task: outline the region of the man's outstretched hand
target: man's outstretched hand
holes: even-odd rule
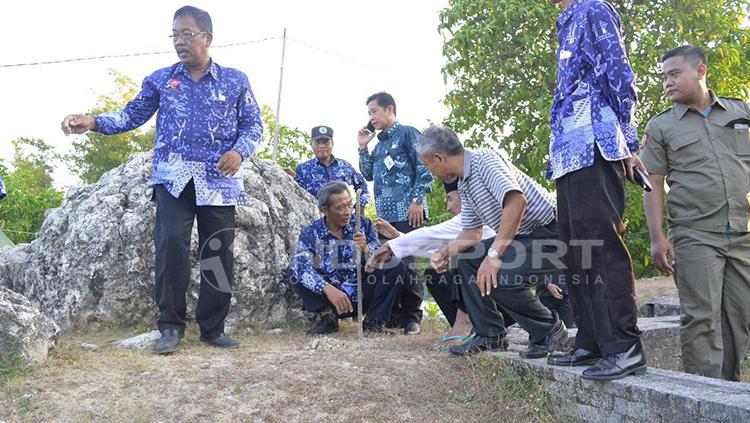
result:
[[[72,114],[65,117],[61,124],[61,129],[65,135],[74,134],[82,134],[88,131],[96,129],[96,122],[93,117],[79,114]]]

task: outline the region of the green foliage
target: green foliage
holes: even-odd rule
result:
[[[441,311],[439,307],[436,302],[432,301],[427,301],[424,306],[423,310],[426,314],[427,312],[428,317],[434,317],[432,318],[438,317],[438,316],[441,312]]]
[[[432,226],[443,222],[453,217],[447,210],[447,200],[442,181],[438,178],[434,178],[433,181],[431,190],[427,195],[427,202],[430,214],[430,218],[426,223],[427,226]]]
[[[14,243],[30,242],[43,223],[46,209],[57,207],[62,203],[63,194],[52,187],[52,164],[57,157],[53,152],[53,148],[42,140],[20,138],[12,141],[14,148],[14,154],[10,164],[13,169],[11,173],[0,159],[0,173],[3,177],[7,191],[7,197],[0,201],[0,227]]]
[[[93,131],[81,136],[72,142],[73,151],[64,158],[69,169],[80,177],[84,183],[95,183],[106,172],[122,164],[126,163],[130,155],[137,152],[147,151],[153,148],[154,144],[155,128],[139,129],[115,135],[104,135]],[[114,78],[115,88],[113,92],[99,97],[96,104],[87,114],[94,115],[123,109],[126,105],[140,90],[130,77],[115,71],[110,71],[110,75]]]
[[[518,167],[549,188],[554,185],[544,180],[550,135],[549,112],[556,84],[556,42],[555,21],[560,12],[559,8],[541,0],[450,0],[449,7],[441,12],[439,29],[445,38],[443,53],[447,60],[442,73],[453,87],[444,99],[451,112],[444,123],[459,132],[467,134],[466,145],[470,147],[490,147],[503,149]],[[625,40],[638,85],[639,97],[636,115],[642,130],[649,119],[670,105],[662,92],[659,57],[668,49],[687,42],[706,48],[709,58],[709,86],[720,95],[750,97],[750,51],[747,47],[750,36],[750,29],[741,25],[750,10],[750,0],[624,0],[611,2],[622,16]],[[628,225],[627,241],[633,255],[636,274],[640,277],[654,275],[656,271],[650,264],[649,241],[640,193],[636,187],[629,185],[625,220]]]
[[[295,169],[299,163],[311,157],[312,155],[312,150],[310,146],[310,138],[307,133],[297,128],[293,128],[282,125],[279,128],[279,136],[277,148],[277,158],[276,162],[284,169],[290,168]],[[273,141],[276,125],[274,114],[269,106],[263,105],[261,108],[261,115],[264,129],[261,146],[259,150],[256,154],[257,157],[270,160],[273,158]]]

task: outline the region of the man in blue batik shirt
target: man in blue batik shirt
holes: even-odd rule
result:
[[[635,78],[626,55],[622,38],[620,17],[609,3],[599,0],[550,0],[562,5],[564,9],[557,21],[558,45],[558,83],[551,111],[551,130],[550,156],[547,177],[556,181],[560,241],[569,245],[565,258],[567,283],[569,288],[575,322],[578,328],[575,347],[565,355],[548,357],[548,363],[555,365],[592,365],[581,374],[585,379],[610,380],[644,372],[646,368],[637,321],[632,260],[623,240],[624,226],[622,220],[625,205],[624,188],[625,177],[632,181],[633,166],[645,169],[636,155],[638,144],[633,112],[636,103]]]
[[[0,199],[3,199],[6,195],[6,190],[4,182],[2,176],[0,176]]]
[[[155,245],[156,249],[155,286],[155,299],[160,312],[158,326],[162,336],[156,346],[156,353],[164,354],[176,351],[185,329],[186,309],[186,291],[191,278],[190,242],[193,223],[197,216],[201,267],[200,295],[196,309],[196,319],[200,327],[202,341],[221,348],[238,347],[237,342],[223,334],[225,319],[229,311],[233,278],[233,251],[235,206],[248,203],[239,169],[243,161],[251,157],[259,146],[262,130],[259,110],[245,74],[237,70],[220,66],[211,59],[208,50],[212,40],[212,23],[208,12],[187,5],[175,12],[171,36],[180,62],[157,71],[145,78],[141,91],[123,110],[94,116],[70,115],[63,120],[63,132],[80,134],[92,130],[105,134],[121,133],[142,126],[157,112],[153,170],[148,184],[154,187],[153,198],[156,204]]]
[[[315,154],[315,158],[298,165],[295,172],[291,173],[298,185],[317,198],[318,191],[324,184],[330,181],[341,181],[357,190],[361,188],[360,204],[363,209],[367,206],[370,197],[366,183],[361,174],[355,170],[349,162],[333,156],[332,151],[334,145],[332,128],[325,126],[315,126],[311,132],[311,146]]]
[[[332,181],[322,186],[318,193],[319,208],[324,217],[315,221],[301,232],[296,250],[289,268],[289,274],[294,292],[301,298],[306,310],[320,315],[318,323],[307,332],[311,334],[323,334],[338,331],[338,319],[355,315],[357,300],[357,273],[353,248],[357,248],[363,253],[360,265],[364,265],[366,258],[381,246],[372,222],[360,215],[360,232],[355,232],[355,217],[353,213],[352,201],[347,185],[339,181]],[[405,277],[406,268],[403,263],[398,262],[386,270],[378,270],[363,273],[363,314],[365,314],[364,329],[371,332],[385,332],[385,323],[389,318],[393,304],[402,285],[398,280]]]
[[[433,178],[429,171],[420,160],[416,150],[419,133],[415,128],[401,124],[397,121],[395,101],[389,93],[380,92],[370,96],[366,102],[370,122],[375,130],[379,130],[378,141],[371,153],[367,146],[376,134],[363,127],[359,132],[358,137],[360,170],[367,181],[374,181],[375,205],[379,218],[385,220],[402,233],[407,233],[421,226],[427,214],[426,194],[430,191]],[[422,314],[420,307],[423,297],[423,287],[412,270],[393,312],[392,326],[403,326],[406,335],[419,333]],[[408,258],[404,261],[411,266],[415,263],[413,258]]]

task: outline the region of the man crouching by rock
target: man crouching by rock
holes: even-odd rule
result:
[[[323,334],[335,332],[339,329],[338,319],[356,316],[357,292],[357,273],[354,248],[358,248],[362,253],[362,267],[369,255],[381,246],[372,222],[364,216],[360,217],[361,232],[355,232],[355,219],[351,195],[346,184],[332,180],[320,189],[317,196],[320,210],[324,217],[315,221],[301,232],[295,254],[289,268],[290,280],[294,291],[301,299],[307,311],[319,314],[319,321],[307,334]],[[405,264],[398,261],[384,270],[363,273],[362,287],[363,297],[364,331],[383,334],[395,300],[407,276]]]

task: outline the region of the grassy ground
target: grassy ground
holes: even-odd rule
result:
[[[45,364],[23,370],[6,363],[0,384],[0,421],[192,421],[207,419],[214,421],[375,421],[382,422],[420,420],[429,421],[554,421],[545,401],[545,394],[530,380],[525,380],[489,357],[458,359],[435,350],[432,343],[446,328],[437,320],[427,320],[422,335],[408,337],[401,335],[357,339],[356,326],[349,324],[334,336],[311,338],[298,329],[287,329],[283,335],[271,335],[263,331],[255,331],[259,335],[240,336],[241,348],[226,352],[199,343],[194,329],[188,333],[182,349],[173,355],[165,357],[107,346],[108,342],[133,334],[114,331],[69,336],[62,341]],[[101,345],[97,351],[85,351],[79,346],[83,342]]]

